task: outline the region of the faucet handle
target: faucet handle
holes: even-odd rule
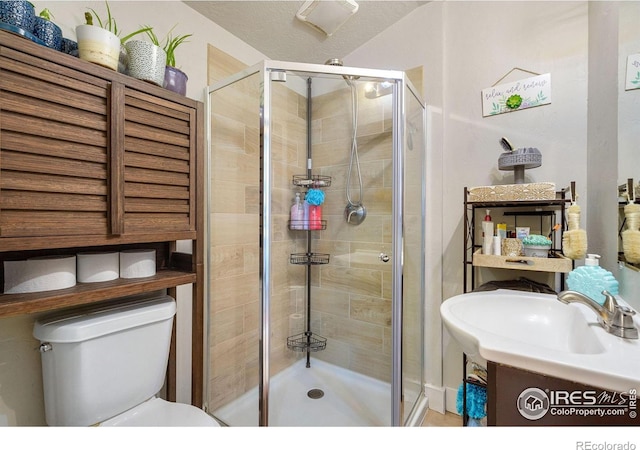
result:
[[[616,305],[617,311],[619,311],[622,315],[630,317],[636,314],[636,312],[632,309],[626,306],[622,305]]]

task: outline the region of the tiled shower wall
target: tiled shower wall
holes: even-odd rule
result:
[[[319,233],[319,238],[314,247],[318,252],[330,254],[330,264],[313,267],[312,274],[312,330],[328,339],[327,349],[313,356],[384,381],[391,381],[391,261],[384,263],[379,258],[381,252],[392,256],[391,248],[392,138],[391,95],[369,100],[364,95],[365,82],[358,83],[358,112],[357,145],[363,184],[363,200],[367,213],[365,220],[359,225],[348,224],[343,216],[346,204],[346,185],[352,146],[352,105],[350,89],[345,82],[342,88],[313,99],[312,118],[312,152],[314,166],[323,175],[332,177],[331,187],[327,189],[323,213],[327,223],[327,229]],[[358,201],[360,196],[355,160],[351,176],[351,200]]]

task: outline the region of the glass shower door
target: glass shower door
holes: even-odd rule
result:
[[[209,99],[210,135],[207,292],[209,298],[207,408],[216,418],[231,426],[385,426],[405,424],[424,396],[423,385],[424,167],[424,108],[405,86],[402,72],[358,69],[351,76],[334,67],[269,61],[212,88]],[[302,200],[314,189],[322,193],[322,221],[313,227],[290,223],[290,209],[298,193]]]
[[[424,367],[424,299],[425,286],[424,282],[425,272],[424,258],[425,240],[425,198],[426,168],[425,164],[426,152],[425,108],[409,86],[405,84],[404,93],[404,131],[403,135],[404,189],[404,218],[403,223],[404,245],[403,290],[402,377],[404,412],[403,422],[421,419],[413,415],[420,415],[420,401],[424,399],[423,373]]]
[[[261,123],[261,73],[257,72],[212,90],[209,97],[210,141],[208,217],[208,260],[207,287],[209,300],[208,307],[208,364],[207,397],[208,411],[224,423],[234,426],[257,426],[259,422],[259,401],[260,357],[259,353],[261,278],[260,255],[260,224],[261,158],[260,145]]]

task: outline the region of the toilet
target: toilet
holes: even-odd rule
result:
[[[82,310],[42,318],[35,322],[33,334],[40,342],[46,421],[49,426],[163,426],[219,426],[218,422],[196,406],[167,401],[157,396],[164,383],[169,354],[171,335],[176,306],[174,299],[166,294],[135,298],[137,302]]]

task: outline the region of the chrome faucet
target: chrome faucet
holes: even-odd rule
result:
[[[638,329],[634,326],[633,317],[635,311],[626,306],[618,304],[614,296],[605,290],[601,292],[605,297],[605,303],[601,305],[589,297],[575,291],[570,290],[566,290],[559,293],[557,297],[560,302],[567,304],[575,302],[583,304],[591,308],[596,314],[599,322],[607,332],[626,339],[638,339]]]

